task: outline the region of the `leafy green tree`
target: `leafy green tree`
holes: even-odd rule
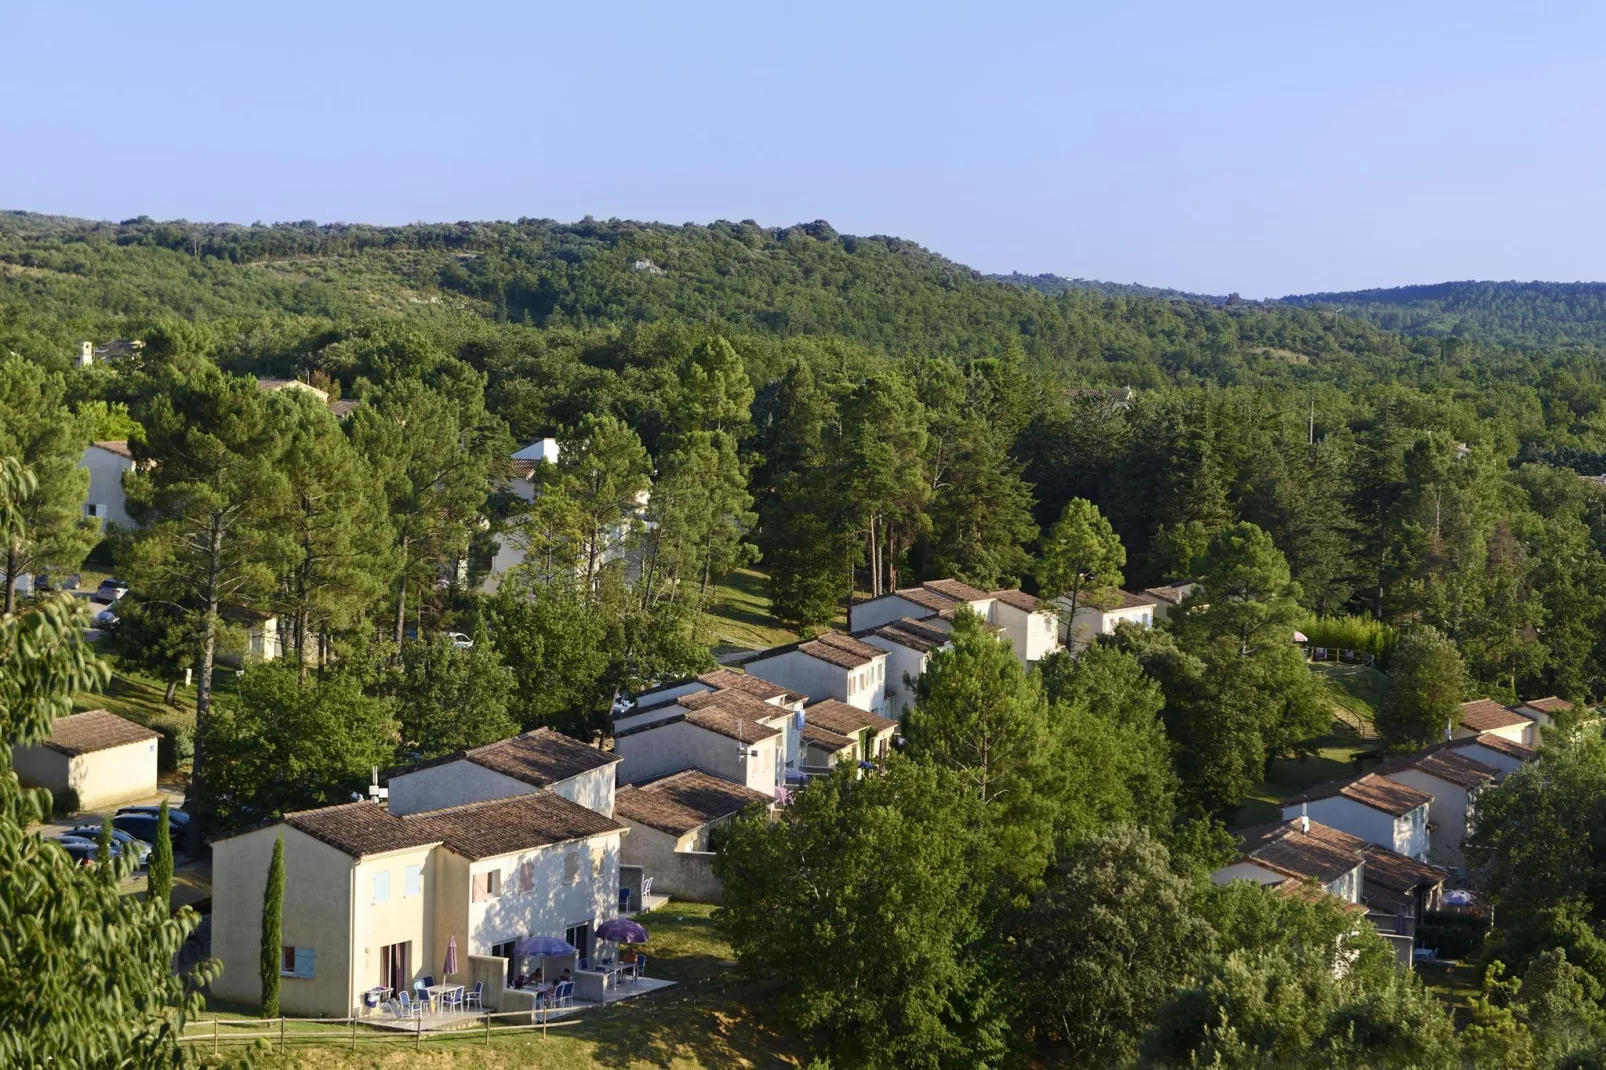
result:
[[[612,416],[588,416],[565,442],[556,466],[555,481],[542,480],[540,497],[555,494],[573,503],[580,532],[580,555],[587,584],[593,583],[598,570],[613,552],[622,551],[633,542],[640,523],[636,518],[641,496],[650,489],[650,460],[636,433],[623,422]]]
[[[591,722],[611,696],[609,633],[603,601],[594,601],[572,576],[566,581],[537,586],[523,577],[510,576],[487,603],[487,617],[515,681],[508,707],[511,719],[525,729],[548,725],[580,738],[589,738]]]
[[[169,910],[174,868],[171,838],[171,827],[168,800],[164,797],[160,808],[151,857],[148,864],[147,883],[147,900],[156,903]]]
[[[89,614],[69,596],[58,595],[0,617],[0,870],[8,875],[0,885],[0,914],[8,918],[6,951],[0,962],[0,1063],[9,1066],[132,1066],[156,1068],[190,1065],[177,1039],[186,1021],[201,1010],[200,987],[216,976],[216,964],[207,962],[192,972],[174,971],[172,959],[200,919],[187,907],[172,916],[120,891],[116,880],[76,865],[66,854],[27,830],[49,820],[51,805],[47,792],[21,789],[9,766],[13,745],[36,745],[48,736],[54,720],[71,712],[73,692],[104,685],[110,673],[81,637]],[[14,458],[0,459],[0,526],[15,509],[25,470]],[[123,860],[105,872],[118,875],[132,872],[132,860]]]
[[[1069,621],[1083,605],[1109,606],[1123,581],[1122,570],[1126,562],[1126,552],[1112,526],[1093,503],[1081,498],[1072,498],[1044,540],[1037,571],[1040,594],[1046,600],[1062,600],[1064,618]]]
[[[965,1062],[970,1049],[956,1015],[983,980],[974,951],[986,881],[976,869],[978,806],[975,796],[938,768],[894,755],[882,773],[862,778],[846,767],[809,785],[772,821],[760,815],[736,820],[714,864],[727,892],[715,918],[744,967],[775,983],[782,1014],[797,1028],[809,1034],[835,1065],[846,1067],[935,1067]]]
[[[282,912],[285,876],[283,836],[276,837],[265,884],[261,921],[260,945],[261,1017],[274,1018],[279,1016],[280,979],[282,964]]]
[[[301,682],[294,667],[264,663],[247,669],[232,700],[219,706],[196,750],[204,744],[218,761],[214,792],[217,827],[236,828],[292,811],[345,801],[367,786],[372,766],[387,767],[394,762],[397,728],[391,700],[367,696],[352,673],[338,672]]]
[[[125,669],[144,673],[165,684],[164,703],[173,706],[178,686],[183,683],[185,671],[196,666],[196,654],[201,644],[200,628],[203,624],[202,615],[183,605],[163,600],[148,601],[136,593],[130,593],[116,603],[116,622],[102,628],[107,637],[107,648]],[[219,654],[237,653],[241,645],[234,629],[220,628],[216,641]]]
[[[370,469],[342,431],[335,418],[313,394],[298,390],[281,390],[268,398],[286,429],[279,465],[289,488],[281,521],[291,551],[273,603],[288,626],[287,647],[296,653],[303,677],[312,663],[326,660],[323,643],[331,634],[353,628],[384,591],[383,577],[388,573],[391,536],[382,497],[372,484]]]
[[[14,611],[16,584],[21,577],[47,565],[76,567],[99,538],[97,524],[85,517],[83,508],[89,482],[88,470],[76,467],[88,442],[88,425],[66,408],[64,381],[13,353],[0,361],[0,456],[13,456],[33,472],[34,488],[14,504],[21,523],[4,544],[0,567],[3,571],[5,612]]]
[[[1400,749],[1422,746],[1439,738],[1455,723],[1465,684],[1465,675],[1460,656],[1454,643],[1430,626],[1422,626],[1407,635],[1393,653],[1383,696],[1376,709],[1375,724],[1380,734],[1390,746]]]
[[[127,477],[129,510],[142,527],[125,560],[131,582],[146,600],[163,600],[188,612],[199,641],[197,659],[196,743],[187,801],[192,815],[191,835],[197,837],[212,815],[205,746],[212,709],[212,679],[225,606],[246,606],[266,598],[292,549],[281,524],[289,488],[276,463],[282,451],[283,428],[253,380],[205,370],[192,377],[165,371],[139,411],[146,438],[130,444],[140,468]]]
[[[429,758],[516,735],[520,727],[508,714],[515,687],[515,676],[490,644],[477,642],[472,649],[460,649],[443,635],[403,647],[400,670],[393,688],[403,752],[418,758]]]
[[[924,408],[902,376],[878,375],[863,381],[842,401],[842,435],[837,460],[837,487],[849,503],[852,529],[864,542],[872,597],[897,588],[899,563],[906,550],[929,529],[930,519],[925,511],[933,493],[921,465],[928,445]]]
[[[1215,937],[1212,928],[1198,912],[1193,886],[1173,871],[1165,848],[1143,830],[1117,825],[1082,842],[1020,917],[1014,939],[1018,953],[1031,964],[1019,987],[1024,1022],[1072,1065],[1127,1065],[1157,1008],[1206,964]]]
[[[752,548],[743,539],[756,520],[734,437],[728,433],[695,431],[676,437],[674,449],[661,461],[662,473],[656,492],[674,507],[656,512],[659,529],[678,550],[673,562],[676,575],[697,584],[695,605],[700,614],[712,587],[733,569],[753,560]]]
[[[741,356],[725,338],[715,335],[700,343],[691,356],[683,373],[681,385],[684,397],[682,430],[727,434],[739,440],[751,433],[751,409],[754,398],[754,390]]]
[[[97,837],[97,863],[104,867],[109,867],[113,859],[113,841],[111,819],[110,815],[102,814]]]
[[[1054,827],[1065,792],[1065,761],[1058,747],[1046,698],[1038,678],[1026,675],[1008,642],[993,635],[977,615],[963,609],[955,618],[951,648],[934,652],[916,686],[916,700],[903,725],[908,754],[953,772],[955,781],[982,806],[1000,872],[1019,888],[1029,889],[1039,881],[1053,850]]]

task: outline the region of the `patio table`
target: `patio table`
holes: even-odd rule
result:
[[[427,986],[424,990],[429,996],[432,1009],[441,1003],[441,997],[450,992],[463,990],[465,986],[458,984],[438,984],[431,986]]]

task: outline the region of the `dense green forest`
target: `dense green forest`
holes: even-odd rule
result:
[[[1465,338],[1498,345],[1553,346],[1577,344],[1598,345],[1606,341],[1606,283],[1576,282],[1457,281],[1435,284],[1344,292],[1294,295],[1283,298],[1281,302],[1303,308],[1329,307],[1392,331],[1421,336]]]

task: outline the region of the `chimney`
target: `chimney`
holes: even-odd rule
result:
[[[1309,834],[1310,830],[1310,820],[1307,813],[1307,804],[1302,801],[1299,823],[1300,830],[1302,834]]]
[[[81,341],[78,362],[78,367],[87,367],[92,365],[94,360],[93,344],[89,341]]]

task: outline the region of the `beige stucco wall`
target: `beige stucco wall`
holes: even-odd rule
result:
[[[404,815],[451,806],[530,794],[540,789],[525,782],[494,771],[464,759],[391,776],[387,782],[389,791],[388,808],[393,814]]]
[[[150,797],[157,793],[157,741],[153,738],[95,752],[70,757],[47,746],[13,748],[13,766],[24,786],[48,788],[56,797],[69,787],[77,793],[81,810],[105,809],[131,800]]]
[[[728,823],[731,819],[721,819],[677,837],[643,824],[621,818],[631,831],[624,841],[622,853],[623,864],[641,866],[644,876],[653,880],[653,893],[669,895],[677,899],[698,902],[719,903],[722,898],[722,884],[713,872],[712,863],[715,856],[707,850],[710,831],[718,825]]]
[[[217,999],[253,1007],[260,1005],[261,991],[258,969],[263,894],[275,839],[282,833],[285,844],[285,891],[282,914],[282,943],[312,949],[317,955],[313,979],[281,977],[280,998],[282,1012],[296,1016],[344,1016],[352,1012],[354,986],[351,965],[354,860],[341,852],[286,825],[274,825],[216,842],[213,847],[212,955],[222,963],[223,972],[211,989]]]
[[[449,853],[439,848],[424,847],[363,858],[353,869],[353,894],[352,987],[346,996],[353,1007],[358,1003],[361,993],[383,982],[383,965],[380,949],[395,943],[411,942],[411,981],[429,975],[437,976],[444,957],[434,953],[435,915],[429,908],[435,858]],[[376,904],[373,897],[375,875],[388,872],[390,880],[390,899]],[[405,869],[413,865],[422,866],[419,895],[406,895]]]

